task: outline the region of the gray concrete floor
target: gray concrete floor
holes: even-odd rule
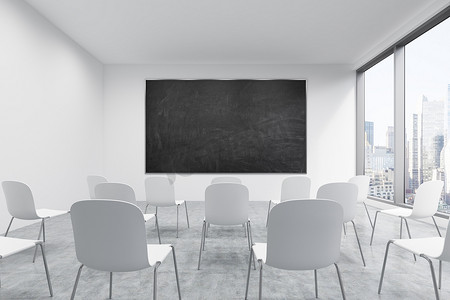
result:
[[[202,270],[197,270],[198,255],[204,208],[204,202],[189,202],[188,206],[191,228],[187,229],[184,210],[180,210],[180,237],[176,239],[176,208],[164,208],[159,210],[159,215],[162,243],[171,243],[175,246],[178,264],[182,299],[244,299],[249,254],[243,227],[212,227],[202,258]],[[369,246],[371,228],[363,207],[359,204],[357,216],[355,220],[368,267],[363,267],[352,226],[347,226],[347,235],[343,236],[339,264],[342,273],[347,299],[435,299],[428,263],[420,257],[415,263],[412,255],[396,247],[391,247],[382,293],[378,296],[377,291],[386,243],[391,238],[397,238],[399,233],[399,219],[380,214],[373,245]],[[50,219],[46,224],[47,239],[46,251],[54,293],[53,299],[69,299],[79,265],[75,255],[70,216],[66,215]],[[41,255],[32,263],[33,249],[1,260],[0,269],[1,284],[0,299],[50,299]],[[263,278],[263,299],[315,299],[313,271],[286,271],[265,267]],[[152,299],[153,273],[151,269],[135,272],[114,274],[113,299]],[[107,273],[84,268],[79,284],[76,299],[108,299],[109,277]],[[159,268],[158,287],[159,299],[178,299],[172,258],[169,256]],[[334,266],[318,270],[319,299],[342,299]],[[250,211],[254,242],[266,242],[265,220],[268,202],[250,202]],[[413,237],[437,236],[434,226],[425,223],[410,221],[410,226]],[[38,223],[10,232],[10,237],[36,238],[39,228]],[[450,299],[450,267],[444,262],[443,269],[443,286],[440,299]],[[249,299],[258,299],[258,271],[252,271],[250,280]],[[147,224],[148,243],[157,243],[156,231],[153,224]],[[369,207],[370,214],[375,215],[375,209]]]

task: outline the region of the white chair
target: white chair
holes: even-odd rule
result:
[[[45,229],[45,220],[49,218],[59,216],[70,212],[66,210],[40,209],[36,209],[32,193],[29,187],[25,183],[14,181],[4,181],[2,184],[8,210],[12,217],[4,236],[7,236],[14,218],[25,220],[41,220],[41,224],[37,240],[40,240],[42,234],[44,244],[46,240]],[[33,259],[34,263],[37,251],[37,246],[36,246]]]
[[[441,196],[443,185],[443,181],[436,180],[422,183],[416,191],[414,203],[412,209],[400,207],[386,210],[378,210],[375,215],[370,244],[372,245],[377,219],[379,213],[395,216],[400,218],[400,238],[402,238],[402,226],[404,220],[409,238],[411,238],[410,230],[406,219],[411,219],[416,220],[431,217],[439,235],[442,236],[434,218],[434,214],[437,212],[439,200]]]
[[[40,247],[41,249],[44,264],[50,295],[53,298],[53,292],[48,268],[45,254],[43,246],[43,242],[39,240],[30,240],[14,238],[6,237],[0,237],[0,259],[3,259],[9,256],[26,250],[35,247]]]
[[[450,228],[447,226],[446,238],[440,237],[419,238],[409,239],[392,239],[387,244],[380,280],[378,291],[380,295],[385,269],[390,244],[393,244],[405,250],[421,257],[427,260],[429,264],[436,298],[438,300],[440,299],[438,289],[441,289],[442,271],[442,261],[450,262]],[[431,259],[435,259],[439,261],[439,285],[437,285],[433,263]]]
[[[179,299],[181,299],[174,245],[166,244],[147,244],[146,239],[145,222],[141,210],[136,206],[128,202],[113,200],[84,200],[72,204],[71,215],[76,254],[77,258],[81,264],[78,271],[71,298],[74,299],[81,272],[84,266],[97,270],[110,273],[110,281],[109,298],[112,298],[112,278],[113,272],[129,272],[154,267],[153,290],[153,299],[157,299],[157,270],[159,266],[172,251]],[[98,298],[98,295],[91,295],[90,298]]]
[[[242,182],[239,178],[230,176],[225,176],[221,177],[216,177],[212,179],[211,184],[222,183],[234,183],[241,184]]]
[[[171,182],[167,177],[149,177],[145,179],[145,187],[147,206],[146,204],[145,212],[146,214],[148,206],[156,206],[155,216],[158,212],[158,207],[164,207],[177,206],[177,231],[176,236],[178,239],[179,215],[179,206],[184,203],[185,207],[187,223],[189,229],[189,220],[186,201],[182,200],[175,200],[175,193],[174,186]]]
[[[267,226],[272,203],[275,205],[279,203],[287,200],[298,199],[306,199],[310,198],[310,194],[311,180],[308,176],[293,176],[292,177],[288,177],[283,180],[281,188],[281,195],[279,200],[270,200],[268,210],[266,224],[266,228]]]
[[[107,180],[105,177],[97,175],[88,175],[87,177],[87,181],[89,192],[90,197],[91,199],[95,199],[95,186],[100,183],[104,183],[108,181]]]
[[[351,183],[356,184],[358,187],[358,203],[363,203],[367,215],[371,226],[373,229],[373,224],[366,204],[365,201],[366,200],[368,195],[370,182],[370,177],[368,176],[362,175],[358,175],[351,178],[350,178],[348,182]]]
[[[248,246],[250,251],[252,243],[250,220],[248,219],[249,203],[249,193],[247,187],[243,185],[234,183],[216,183],[207,187],[205,191],[205,217],[203,223],[198,265],[198,269],[200,269],[201,258],[202,250],[204,250],[207,226],[210,224],[214,225],[229,226],[245,224],[247,233]]]
[[[95,186],[95,199],[104,199],[119,200],[131,203],[137,206],[136,198],[134,190],[128,185],[121,183],[111,183],[108,182],[104,183],[100,183]],[[160,245],[161,243],[158,220],[156,214],[143,214],[145,222],[147,222],[155,217],[155,223],[157,230]]]
[[[326,184],[320,187],[317,193],[317,198],[322,199],[328,199],[333,200],[337,202],[342,205],[344,213],[343,222],[344,227],[347,222],[351,222],[353,226],[363,264],[366,267],[364,256],[361,247],[354,220],[356,213],[356,209],[358,193],[358,188],[354,183],[341,182],[337,183],[332,183]]]
[[[341,233],[344,212],[342,206],[336,201],[315,199],[304,199],[283,202],[271,209],[267,233],[267,243],[253,243],[249,261],[245,296],[247,300],[252,258],[256,258],[259,265],[259,299],[262,299],[262,276],[263,264],[276,268],[286,270],[314,270],[316,299],[318,297],[317,276],[317,270],[334,264],[337,272],[343,299],[345,299],[345,293],[337,262],[340,256]]]

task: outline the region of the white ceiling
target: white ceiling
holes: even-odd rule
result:
[[[450,3],[449,0],[242,0],[43,0],[27,0],[28,3],[90,53],[104,64],[350,64],[357,67],[388,46],[397,39]]]

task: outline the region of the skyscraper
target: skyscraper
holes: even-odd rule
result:
[[[373,147],[374,145],[374,122],[369,121],[365,121],[365,130],[367,142]]]
[[[386,146],[390,152],[394,152],[394,127],[392,126],[388,126],[386,133]]]
[[[418,127],[418,115],[413,113],[412,122],[412,126],[410,135],[409,146],[409,175],[410,179],[409,186],[412,193],[417,189],[420,184],[419,179],[419,150]]]

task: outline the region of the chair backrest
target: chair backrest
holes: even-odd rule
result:
[[[96,185],[95,190],[95,199],[104,199],[119,200],[131,203],[137,205],[135,193],[133,189],[129,185],[121,183],[113,183],[108,182],[104,183],[100,183]]]
[[[32,193],[29,187],[25,184],[21,182],[15,181],[3,181],[2,184],[8,210],[11,216],[20,219],[30,220],[39,219],[39,217],[36,212],[35,205]]]
[[[340,204],[332,200],[314,199],[303,199],[283,202],[273,208],[270,213],[267,232],[267,251],[266,264],[277,268],[289,270],[310,270],[322,268],[334,263],[339,259],[340,253],[341,234],[343,219],[343,209]]]
[[[447,227],[443,251],[441,255],[438,259],[444,261],[450,262],[450,229],[449,224],[450,226],[450,219],[447,223]]]
[[[332,183],[326,184],[320,187],[317,193],[317,198],[322,199],[328,199],[333,200],[337,202],[342,205],[344,213],[343,219],[345,223],[354,219],[356,214],[356,208],[358,193],[358,188],[355,184],[346,182],[339,182],[337,183]]]
[[[246,223],[248,221],[249,199],[249,192],[246,186],[234,183],[216,183],[218,184],[213,184],[207,187],[205,191],[205,219],[207,223],[219,225],[237,225]]]
[[[159,177],[154,176],[145,178],[145,186],[146,200],[150,205],[155,206],[160,206],[162,207],[167,206],[171,206],[176,205],[175,200],[175,193],[174,186],[170,180],[166,177]]]
[[[421,184],[416,191],[413,208],[411,215],[414,218],[418,218],[431,217],[437,212],[439,200],[440,199],[444,183],[443,181],[437,180],[433,180]]]
[[[358,186],[358,201],[361,202],[366,200],[369,191],[370,177],[365,175],[358,175],[349,179],[348,183],[352,183]]]
[[[290,200],[295,199],[309,199],[310,195],[311,179],[306,176],[291,176],[293,177],[288,177],[283,180],[281,190],[281,194],[280,201]]]
[[[212,179],[211,184],[222,183],[234,183],[241,184],[242,182],[239,178],[235,177],[227,176],[223,176],[225,177],[216,177]]]
[[[89,195],[91,199],[95,199],[95,186],[100,183],[104,183],[108,181],[107,180],[105,177],[97,175],[88,175],[87,178],[87,182],[89,191]]]
[[[71,208],[71,215],[74,237],[76,254],[79,262],[93,269],[110,272],[121,272],[134,271],[149,267],[146,238],[145,223],[142,213],[138,207],[128,202],[113,200],[104,200],[95,199],[91,200],[85,200],[74,203]]]

